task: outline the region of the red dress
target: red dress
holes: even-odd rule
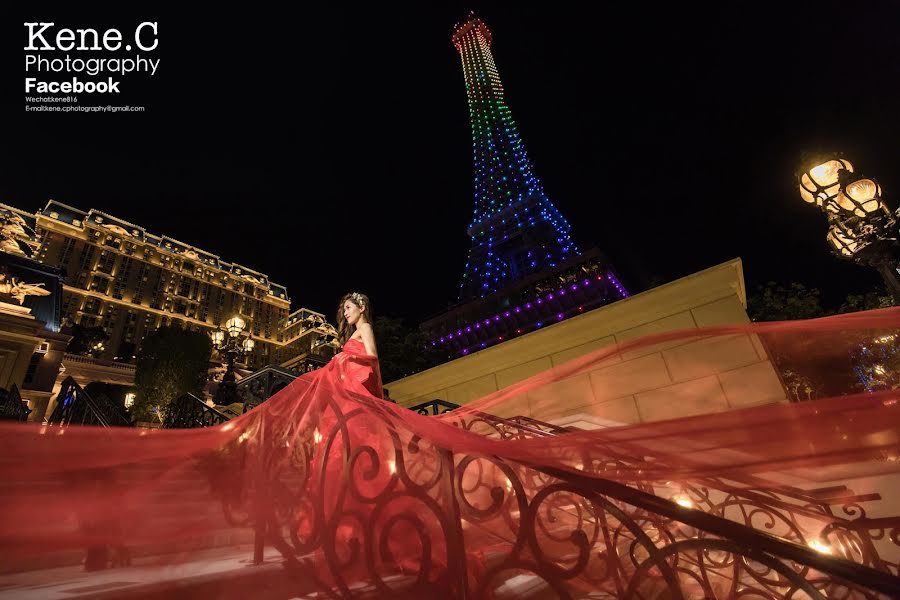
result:
[[[383,398],[383,391],[378,360],[376,356],[366,354],[365,345],[359,339],[350,339],[344,345],[342,351],[333,360],[343,364],[345,373],[350,379],[345,383],[352,391],[366,392],[378,398]],[[361,388],[357,387],[358,383]]]

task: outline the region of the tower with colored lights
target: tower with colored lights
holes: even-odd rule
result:
[[[471,122],[474,164],[474,213],[467,232],[471,239],[471,248],[460,288],[460,300],[465,301],[489,295],[530,274],[553,268],[580,253],[570,237],[570,226],[546,195],[533,169],[506,100],[502,84],[491,51],[491,34],[485,23],[473,15],[453,29],[452,41],[461,58]]]
[[[471,244],[457,303],[421,324],[433,348],[448,358],[463,356],[499,344],[628,296],[603,254],[595,248],[581,252],[570,237],[570,225],[546,195],[533,169],[506,101],[502,84],[491,51],[492,34],[483,22],[473,14],[455,27],[451,39],[461,58],[471,122],[474,165],[474,213],[467,229]]]

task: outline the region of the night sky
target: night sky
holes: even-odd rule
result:
[[[288,288],[295,310],[303,305],[331,316],[345,290],[369,293],[377,313],[406,317],[412,324],[443,309],[456,297],[469,245],[465,231],[473,207],[470,127],[459,57],[450,42],[451,27],[473,8],[492,30],[494,55],[512,113],[545,191],[572,225],[573,238],[584,249],[597,245],[609,255],[627,287],[637,291],[741,256],[749,289],[767,281],[799,281],[822,289],[827,304],[880,284],[877,272],[835,259],[825,243],[825,216],[799,199],[794,176],[803,155],[820,151],[843,151],[859,170],[880,180],[889,204],[900,202],[900,175],[895,168],[900,147],[900,4],[892,2],[743,3],[709,9],[674,2],[665,8],[629,3],[596,3],[594,8],[557,2],[526,8],[519,3],[337,9],[330,13],[306,9],[300,18],[251,8],[192,16],[158,14],[150,5],[140,14],[52,13],[41,6],[5,22],[0,202],[33,211],[52,198],[85,210],[93,207],[263,272]],[[158,75],[126,75],[114,104],[146,105],[145,114],[24,113],[24,20],[56,21],[57,26],[132,29],[143,20],[159,20]]]

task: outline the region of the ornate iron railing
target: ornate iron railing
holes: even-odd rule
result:
[[[432,416],[445,413],[460,407],[459,405],[439,399],[432,399],[432,400],[412,406],[408,407],[408,409],[423,415]]]
[[[269,365],[250,375],[240,380],[236,385],[237,393],[244,403],[244,412],[251,410],[277,393],[298,377],[296,372],[274,365]]]
[[[26,421],[29,415],[32,411],[22,399],[17,385],[13,384],[11,389],[8,391],[0,387],[0,420]]]
[[[132,422],[123,408],[104,395],[93,398],[70,376],[65,379],[56,398],[56,404],[47,424],[64,426],[75,424],[81,425],[116,426],[133,426]]]
[[[677,598],[807,598],[876,599],[900,597],[896,558],[900,545],[898,519],[867,519],[859,504],[879,498],[836,488],[808,492],[759,480],[739,482],[713,478],[684,482],[620,482],[602,478],[603,472],[627,465],[628,456],[588,456],[571,471],[513,462],[489,455],[455,454],[393,428],[383,406],[361,397],[358,406],[343,411],[335,402],[328,405],[337,417],[330,429],[298,433],[295,423],[257,421],[248,438],[257,444],[237,443],[228,451],[256,462],[252,481],[222,491],[225,510],[232,522],[257,525],[257,560],[264,542],[278,548],[290,573],[342,597],[443,594],[458,598],[483,598],[500,591],[518,597],[517,585],[558,597]],[[551,437],[562,429],[527,417],[511,420],[480,414],[459,417],[456,426],[503,439]],[[391,537],[399,523],[417,534],[419,556],[400,564],[392,560]],[[371,445],[350,446],[350,431],[379,426],[385,435],[372,437]],[[328,480],[333,495],[324,498],[329,459],[344,465],[340,481]],[[361,526],[361,538],[341,539],[340,524],[355,521]],[[470,536],[481,550],[475,554],[465,552]],[[361,490],[370,489],[379,481],[379,493],[367,497]],[[831,509],[843,505],[843,517]],[[368,456],[366,468],[357,463]],[[505,579],[504,590],[494,589]]]
[[[162,427],[167,429],[178,428],[195,428],[208,427],[223,424],[231,418],[212,407],[208,406],[202,399],[190,393],[185,393],[171,402],[166,412]]]

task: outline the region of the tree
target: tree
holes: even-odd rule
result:
[[[748,298],[748,313],[752,321],[775,321],[807,319],[825,316],[826,312],[821,305],[820,292],[817,288],[807,288],[803,283],[793,282],[786,286],[773,282],[769,282],[764,286],[758,286],[756,292]]]
[[[856,312],[860,311],[890,307],[894,305],[893,299],[884,289],[866,292],[861,294],[848,294],[845,300],[837,312],[842,313]]]
[[[795,401],[810,400],[819,397],[845,393],[849,390],[868,391],[900,388],[900,347],[897,334],[879,334],[875,337],[869,332],[847,332],[840,343],[849,350],[845,363],[843,359],[825,368],[812,366],[825,358],[816,356],[821,340],[817,338],[793,340],[787,353],[781,350],[777,333],[760,335],[788,391]],[[822,308],[818,290],[795,281],[787,286],[772,282],[758,288],[756,293],[748,299],[748,311],[753,321],[771,321],[805,319],[889,307],[894,304],[893,299],[883,288],[859,293],[849,293],[839,308]]]
[[[412,328],[405,325],[402,319],[390,317],[376,317],[373,326],[376,335],[382,379],[386,383],[408,376],[439,364],[445,358],[428,345],[426,337],[416,328]]]
[[[74,325],[71,330],[72,339],[69,343],[66,352],[72,354],[98,357],[103,350],[103,346],[109,339],[108,335],[102,327],[98,326],[87,327],[80,325]]]
[[[132,342],[123,341],[120,345],[116,357],[112,360],[119,362],[129,363],[135,357],[136,349],[136,345]]]
[[[139,420],[162,419],[169,403],[176,398],[188,392],[201,396],[206,383],[212,344],[209,335],[169,326],[160,328],[146,336],[138,356],[135,375],[136,398],[132,410]]]

